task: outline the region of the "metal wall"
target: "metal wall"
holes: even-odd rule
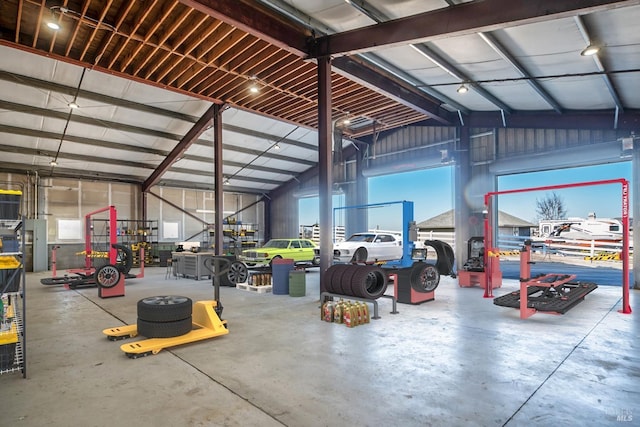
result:
[[[456,128],[447,127],[411,126],[387,133],[380,137],[375,142],[370,144],[363,157],[363,175],[368,177],[435,167],[440,166],[453,156],[455,151],[456,135]]]
[[[47,221],[46,240],[50,250],[53,245],[61,246],[57,253],[57,268],[62,269],[82,266],[84,260],[75,253],[84,250],[84,218],[86,214],[112,205],[116,207],[118,220],[143,220],[143,203],[139,185],[57,178],[40,178],[36,180],[33,175],[5,174],[0,172],[0,181],[22,183],[24,187],[23,206],[22,210],[29,219],[41,218]],[[188,240],[194,241],[204,241],[214,220],[214,207],[213,192],[164,187],[154,187],[150,192],[158,196],[147,195],[147,220],[158,220],[158,245],[172,247],[176,242]],[[239,223],[250,224],[259,230],[257,237],[262,242],[264,210],[261,203],[257,203],[259,196],[247,194],[224,193],[224,206],[225,216],[231,216]],[[164,222],[177,223],[179,234],[177,238],[166,238],[163,234],[163,226]],[[81,232],[76,238],[69,238],[69,234],[75,230]],[[98,214],[95,218],[109,218],[105,215]],[[71,226],[74,230],[64,229]]]
[[[294,197],[294,191],[289,191],[273,198],[270,202],[270,212],[271,222],[270,227],[271,233],[270,238],[294,238],[299,236],[299,215],[298,198]]]

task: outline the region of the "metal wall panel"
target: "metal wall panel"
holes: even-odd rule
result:
[[[293,196],[293,192],[288,192],[271,200],[271,238],[294,238],[299,236],[299,228],[298,199]]]
[[[497,135],[497,158],[501,159],[529,154],[538,154],[541,152],[551,152],[558,150],[573,148],[583,148],[591,145],[614,142],[627,134],[613,130],[587,130],[565,129],[540,129],[500,128],[496,129]]]

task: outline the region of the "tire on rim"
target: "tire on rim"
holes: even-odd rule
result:
[[[368,252],[366,248],[362,247],[361,247],[357,249],[356,250],[351,260],[352,263],[365,263],[367,260],[368,256]]]
[[[169,322],[151,322],[138,318],[137,323],[137,332],[141,335],[148,338],[169,338],[184,335],[192,330],[192,319],[190,315],[188,318]]]
[[[358,271],[354,274],[351,288],[353,297],[354,296],[370,299],[379,299],[386,291],[388,282],[387,277],[382,268],[375,266],[358,266]]]
[[[247,282],[249,274],[247,268],[245,264],[239,261],[232,262],[226,275],[228,280],[231,284],[232,287],[239,283],[243,283]]]
[[[192,311],[192,299],[182,296],[154,296],[141,299],[138,301],[137,306],[138,319],[148,322],[172,322],[187,319],[191,319]]]
[[[117,250],[117,262],[116,264],[120,272],[124,274],[128,274],[131,269],[133,265],[133,254],[132,250],[128,246],[120,244],[113,244],[112,247]]]
[[[435,265],[440,275],[451,275],[452,277],[456,277],[453,268],[455,260],[454,253],[452,247],[448,244],[444,242],[437,240],[425,240],[424,245],[428,247],[432,247],[436,251],[437,259]]]
[[[121,277],[121,273],[119,269],[116,265],[107,264],[102,266],[97,269],[94,275],[97,286],[103,288],[112,288],[118,284]]]
[[[428,263],[417,262],[413,264],[410,274],[410,285],[413,290],[420,293],[426,293],[434,291],[438,286],[440,278],[440,273],[435,265]]]

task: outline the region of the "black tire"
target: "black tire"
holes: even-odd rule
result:
[[[137,319],[137,333],[147,338],[169,338],[184,335],[192,330],[192,319],[190,315],[188,318],[169,322],[152,322],[141,319]]]
[[[171,322],[191,318],[192,312],[192,299],[182,296],[154,296],[139,300],[137,304],[137,309],[138,319],[149,322]]]
[[[368,256],[368,252],[366,248],[362,247],[361,247],[357,249],[356,250],[351,260],[352,263],[365,263],[367,260]]]
[[[243,283],[247,282],[249,274],[247,268],[245,264],[239,261],[235,261],[231,263],[227,276],[228,281],[231,283],[231,286],[234,286],[239,283]]]
[[[337,264],[332,266],[331,266],[324,272],[323,279],[323,287],[327,292],[341,294],[341,289],[339,286],[339,279],[342,273],[350,265],[344,264]]]
[[[121,278],[121,273],[117,266],[111,264],[107,264],[102,266],[97,269],[94,275],[97,286],[103,288],[112,288],[116,286],[119,282]]]
[[[312,261],[312,265],[315,266],[319,266],[320,264],[320,257],[315,257],[315,255]]]
[[[387,277],[382,268],[375,266],[357,266],[359,267],[358,271],[354,274],[351,289],[354,296],[370,299],[379,299],[386,291],[388,281]]]
[[[355,265],[349,265],[348,268],[343,271],[340,278],[340,291],[339,293],[344,295],[355,296],[352,289],[353,279],[355,275],[359,270],[363,266]]]
[[[133,254],[132,250],[128,246],[120,244],[113,244],[113,248],[117,250],[117,260],[116,264],[120,272],[124,274],[128,274],[133,265]]]
[[[438,286],[440,278],[440,273],[435,265],[428,263],[414,263],[410,275],[410,285],[413,290],[420,293],[426,293],[434,291]]]

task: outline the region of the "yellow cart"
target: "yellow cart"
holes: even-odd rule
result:
[[[150,338],[121,345],[121,350],[130,358],[136,358],[159,353],[162,349],[213,338],[228,334],[227,321],[220,318],[223,308],[219,299],[220,280],[223,274],[228,274],[228,279],[234,282],[247,280],[248,274],[245,265],[237,261],[231,261],[227,258],[219,256],[212,256],[212,273],[215,299],[194,302],[192,313],[192,330],[183,335],[165,338]],[[136,337],[138,333],[138,324],[103,329],[103,333],[112,341]]]

